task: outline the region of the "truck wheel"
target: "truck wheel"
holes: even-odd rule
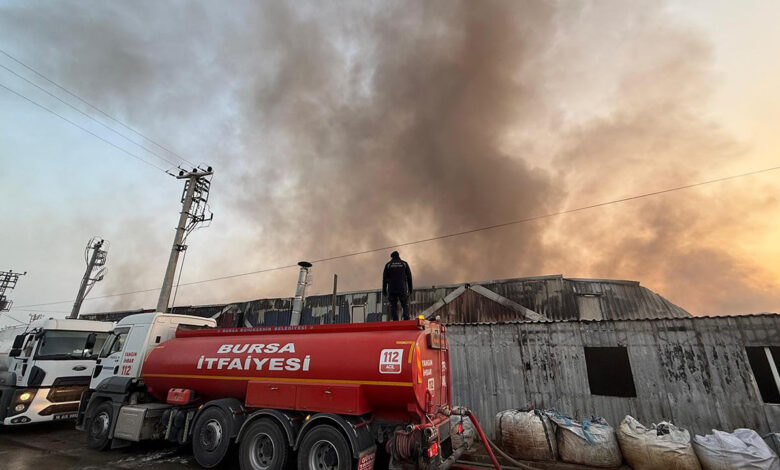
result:
[[[298,470],[351,470],[354,466],[349,444],[344,435],[330,425],[318,425],[305,435],[301,444],[298,455]]]
[[[218,465],[225,457],[230,447],[231,442],[229,425],[228,420],[223,411],[216,407],[211,407],[203,411],[195,425],[192,437],[192,448],[195,459],[200,466],[207,468],[212,468]]]
[[[104,450],[109,446],[110,442],[109,436],[113,417],[113,407],[110,402],[105,401],[97,406],[93,415],[86,424],[87,436],[87,444],[89,448],[100,450]]]
[[[250,424],[241,440],[239,451],[239,461],[241,470],[281,470],[286,468],[290,452],[290,448],[282,431],[271,419],[260,419]]]

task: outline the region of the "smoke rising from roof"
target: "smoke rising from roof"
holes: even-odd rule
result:
[[[658,2],[635,3],[469,2],[443,1],[297,5],[272,2],[177,8],[175,4],[15,5],[3,7],[0,24],[18,50],[44,64],[49,74],[179,150],[216,167],[212,198],[221,201],[213,227],[192,236],[193,251],[204,236],[198,260],[190,254],[183,281],[345,253],[483,226],[703,179],[733,162],[745,150],[706,117],[709,51],[705,40],[670,20]],[[775,308],[779,301],[758,269],[732,254],[727,239],[749,229],[737,209],[748,202],[776,211],[776,202],[744,194],[723,200],[714,189],[692,191],[401,249],[401,256],[411,262],[418,285],[555,273],[573,276],[634,278],[695,313],[730,313]],[[281,275],[239,279],[181,290],[185,303],[209,303],[292,294],[295,271]],[[129,290],[127,278],[141,289],[161,280],[167,239],[124,258],[115,249],[104,292]],[[343,289],[377,288],[387,252],[315,266],[316,291],[328,291],[331,273],[338,272]],[[174,206],[166,217],[136,227],[130,237],[141,237],[174,224]],[[103,304],[107,308],[136,308],[154,303],[122,297]],[[728,183],[732,191],[750,183]]]

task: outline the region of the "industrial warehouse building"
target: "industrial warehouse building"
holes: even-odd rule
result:
[[[635,281],[595,279],[570,279],[560,275],[544,276],[416,288],[411,298],[412,315],[440,316],[445,323],[529,320],[541,321],[580,320],[608,320],[654,318],[686,318],[692,315]],[[305,299],[300,324],[344,323],[387,320],[387,308],[378,289],[337,294],[335,317],[331,294],[309,296]],[[218,305],[174,307],[172,313],[187,314],[217,318],[221,326],[278,326],[290,324],[293,302],[291,298],[262,299]],[[86,319],[118,320],[127,315],[152,310],[138,310],[81,315]]]
[[[714,428],[728,431],[745,426],[765,435],[780,429],[780,316],[773,314],[715,317],[696,317],[634,281],[594,279],[569,279],[559,275],[480,282],[416,289],[412,298],[412,313],[439,318],[449,325],[454,401],[473,408],[493,435],[492,417],[500,410],[526,407],[553,408],[580,419],[599,414],[616,426],[627,413],[646,423],[669,420],[700,435]],[[301,324],[339,323],[376,321],[387,318],[380,290],[343,293],[337,296],[334,316],[332,295],[307,296],[301,316]],[[280,298],[208,306],[176,307],[173,312],[216,318],[221,326],[254,326],[289,325],[293,299]],[[135,311],[82,315],[91,319],[116,320]]]

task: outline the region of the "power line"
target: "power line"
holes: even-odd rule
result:
[[[72,121],[51,109],[4,85],[0,83],[0,87],[13,94],[21,98],[22,98],[38,107],[47,111],[59,117],[74,126],[112,146],[131,157],[136,159],[167,174],[165,169],[134,154],[106,139],[78,124]]]
[[[86,301],[122,296],[127,295],[144,293],[158,291],[161,289],[158,287],[154,288],[140,290],[129,292],[101,295],[103,296],[95,296],[84,300]],[[22,310],[22,308],[43,306],[74,302],[75,299],[70,299],[68,300],[35,304],[24,305],[19,307],[14,307],[15,310]]]
[[[408,246],[480,232],[557,216],[579,212],[609,205],[621,203],[711,184],[779,170],[780,166],[776,166],[767,168],[675,187],[612,200],[565,210],[519,219],[511,221],[433,237],[355,252],[313,260],[313,263],[330,261]],[[183,286],[194,285],[292,268],[299,265],[291,264],[276,267],[188,282],[179,284]],[[91,300],[150,292],[159,291],[160,287],[141,290],[97,296],[86,300]],[[72,298],[71,300],[19,306],[21,308],[42,306],[73,302]]]
[[[6,316],[12,320],[15,321],[21,325],[24,325],[28,323],[21,321],[7,313],[3,312],[1,313]]]
[[[0,48],[0,53],[22,66],[31,71],[41,78],[45,80],[83,103],[99,113],[146,140],[152,143],[163,150],[173,155],[192,166],[197,166],[180,155],[140,132],[116,118],[115,118],[96,106],[87,101],[75,93],[71,91],[44,75],[39,71],[23,62]]]
[[[4,65],[0,64],[0,68],[2,68],[35,87],[81,114],[91,120],[129,142],[140,147],[165,162],[175,167],[178,165],[176,163],[162,156],[150,149],[136,142],[90,115],[83,111],[37,84]]]
[[[36,309],[14,308],[14,310],[23,311],[23,312],[44,313],[61,313],[66,314],[70,313],[69,311],[51,310]]]

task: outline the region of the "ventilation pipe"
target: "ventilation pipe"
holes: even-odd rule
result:
[[[309,272],[312,265],[310,262],[302,261],[297,264],[300,266],[300,270],[296,290],[295,296],[293,299],[292,312],[290,325],[300,325],[301,315],[303,308],[305,297],[305,292],[308,282]]]

